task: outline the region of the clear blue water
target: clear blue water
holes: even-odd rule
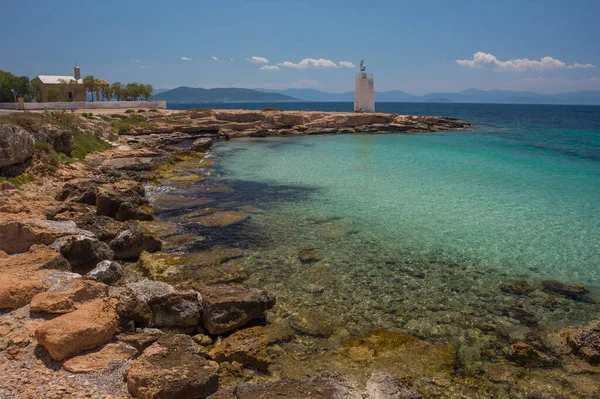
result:
[[[419,253],[440,252],[449,258],[509,272],[534,271],[542,277],[563,279],[595,285],[600,277],[600,107],[438,104],[399,104],[379,104],[378,110],[386,112],[447,115],[471,121],[476,125],[472,131],[413,135],[392,134],[374,135],[313,136],[234,140],[217,147],[217,153],[236,152],[222,163],[225,178],[272,185],[291,186],[315,190],[306,201],[280,202],[277,213],[288,212],[335,217],[352,222],[361,233],[380,242]]]

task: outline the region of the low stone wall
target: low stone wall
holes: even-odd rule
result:
[[[24,110],[61,109],[113,109],[136,108],[156,108],[167,109],[166,101],[100,101],[96,102],[56,102],[24,103]],[[13,103],[0,103],[0,109],[7,109],[12,110],[17,109],[17,104]]]

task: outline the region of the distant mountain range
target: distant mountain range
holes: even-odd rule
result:
[[[378,92],[375,93],[376,102],[445,102],[468,103],[502,103],[525,104],[565,104],[600,105],[600,91],[581,91],[548,95],[525,91],[505,91],[495,90],[489,91],[474,89],[470,89],[455,93],[432,93],[421,96],[413,95],[399,90]],[[323,92],[315,89],[289,89],[283,90],[227,88],[206,89],[181,86],[171,90],[158,89],[155,93],[155,99],[176,102],[200,103],[207,102],[279,102],[302,101],[327,102],[353,102],[354,92],[336,93]]]
[[[219,102],[278,102],[301,101],[283,94],[264,92],[250,89],[236,88],[216,88],[212,89],[194,88],[182,86],[177,88],[159,93],[153,96],[155,100],[163,100],[169,102],[202,103]]]

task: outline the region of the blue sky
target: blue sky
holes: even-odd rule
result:
[[[0,43],[0,69],[34,77],[38,74],[71,74],[73,63],[78,62],[84,75],[91,74],[109,81],[141,81],[157,88],[179,86],[273,88],[313,88],[335,92],[351,91],[359,60],[364,57],[369,72],[375,73],[376,90],[402,90],[414,94],[444,91],[458,91],[470,88],[516,90],[529,90],[546,93],[600,89],[600,0],[520,0],[388,1],[278,0],[160,1],[107,0],[101,1],[18,1],[0,0],[4,35]]]

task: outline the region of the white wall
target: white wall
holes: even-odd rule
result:
[[[113,109],[136,108],[166,108],[166,101],[101,101],[97,102],[56,102],[34,103],[24,103],[25,110],[63,109]],[[0,103],[0,109],[16,109],[16,103]]]
[[[375,112],[374,85],[373,78],[368,78],[356,77],[354,111],[357,112]]]

